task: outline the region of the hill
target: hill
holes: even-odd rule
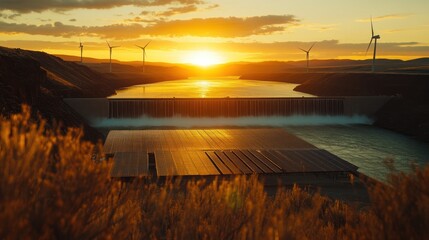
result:
[[[43,78],[43,81],[38,81],[42,87],[48,90],[52,93],[59,96],[88,97],[99,97],[114,94],[115,90],[115,84],[105,77],[93,71],[86,66],[71,62],[64,61],[60,58],[43,52],[31,51],[19,49],[12,49],[0,47],[0,59],[2,67],[2,71],[3,81],[21,83],[28,82],[36,76]],[[28,66],[33,66],[29,69],[27,69]]]
[[[0,109],[2,115],[9,115],[20,111],[21,104],[27,104],[31,106],[34,111],[34,115],[40,114],[50,122],[47,124],[53,124],[60,120],[65,127],[79,127],[83,125],[86,132],[86,136],[90,139],[95,139],[101,136],[97,132],[85,124],[82,118],[72,109],[62,101],[62,97],[104,97],[115,93],[115,83],[112,83],[109,79],[85,66],[80,65],[72,62],[67,62],[57,57],[41,52],[18,49],[12,49],[0,47]]]
[[[398,96],[390,101],[377,113],[375,124],[376,126],[388,129],[415,137],[425,141],[429,141],[429,74],[384,73],[344,72],[314,73],[260,73],[243,75],[241,78],[289,82],[300,84],[294,90],[320,96],[366,96],[383,95]]]
[[[87,137],[92,140],[101,136],[93,129],[89,127],[77,113],[61,100],[65,97],[105,97],[115,94],[115,89],[132,85],[181,78],[186,78],[186,74],[179,68],[175,66],[149,66],[147,73],[142,73],[141,67],[119,63],[114,63],[114,73],[109,72],[109,65],[98,60],[93,63],[82,64],[77,62],[65,61],[59,57],[42,52],[0,47],[0,110],[2,115],[8,115],[21,111],[21,103],[30,105],[35,114],[40,114],[52,124],[59,120],[67,127],[78,127],[84,124]]]

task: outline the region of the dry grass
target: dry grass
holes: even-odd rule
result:
[[[255,177],[238,177],[231,180],[197,181],[180,182],[180,180],[157,183],[155,179],[141,179],[125,186],[108,178],[110,166],[106,161],[98,162],[93,160],[93,152],[100,147],[81,140],[82,130],[71,129],[65,134],[44,129],[43,121],[37,124],[30,121],[29,111],[25,108],[22,114],[15,115],[8,119],[0,118],[0,239],[91,239],[95,238],[128,239],[429,239],[429,167],[417,169],[411,174],[399,173],[391,176],[389,185],[378,184],[369,189],[373,203],[367,210],[360,210],[341,202],[331,200],[318,194],[311,194],[296,187],[288,190],[280,188],[275,197],[268,197],[263,186]]]
[[[30,111],[24,107],[23,114],[11,116],[10,120],[0,119],[1,133],[0,148],[0,238],[16,239],[25,238],[52,238],[63,239],[67,238],[78,239],[86,239],[109,236],[122,237],[129,223],[130,212],[130,206],[124,198],[120,198],[118,193],[120,189],[117,182],[110,181],[108,174],[110,166],[104,162],[96,164],[92,161],[92,154],[96,146],[80,140],[83,131],[76,129],[71,129],[65,135],[55,131],[45,130],[43,121],[39,124],[30,122]]]

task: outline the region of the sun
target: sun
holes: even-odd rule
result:
[[[217,53],[212,51],[202,50],[200,51],[194,51],[189,53],[186,57],[185,62],[191,64],[200,66],[205,67],[222,63],[223,61],[222,57]]]

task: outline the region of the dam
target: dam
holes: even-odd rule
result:
[[[136,119],[144,117],[159,118],[185,117],[196,118],[206,117],[211,118],[223,117],[227,118],[248,117],[264,117],[287,116],[301,115],[314,116],[364,116],[373,117],[375,114],[391,97],[387,96],[364,96],[360,97],[350,96],[342,97],[315,97],[293,98],[209,98],[173,98],[151,99],[121,99],[99,98],[70,98],[63,100],[82,116],[90,122],[97,119]]]
[[[344,115],[344,98],[306,98],[301,98],[191,98],[147,99],[109,99],[108,104],[108,118],[135,118],[143,115],[158,118],[164,118],[176,116],[189,117],[235,117],[258,116],[280,116],[303,115]]]
[[[289,83],[251,80],[243,80],[231,78],[218,78],[214,80],[180,80],[133,86],[118,91],[116,95],[110,96],[109,98],[65,99],[65,101],[83,116],[89,119],[99,118],[118,119],[125,119],[146,117],[157,118],[187,117],[192,118],[221,118],[289,116],[299,115],[314,116],[348,116],[359,115],[372,116],[392,97],[386,96],[370,96],[354,97],[346,96],[320,97],[292,90],[298,85]]]

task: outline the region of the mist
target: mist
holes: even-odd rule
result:
[[[341,116],[301,115],[296,115],[292,116],[264,117],[238,117],[234,118],[220,117],[216,118],[208,117],[201,118],[181,117],[180,116],[168,118],[155,118],[144,116],[139,118],[103,119],[92,121],[92,126],[102,128],[123,128],[130,127],[135,128],[158,127],[175,127],[184,128],[207,127],[223,127],[227,126],[244,127],[258,126],[271,127],[296,126],[307,126],[330,125],[364,124],[369,125],[373,123],[373,120],[364,115],[346,116]]]

